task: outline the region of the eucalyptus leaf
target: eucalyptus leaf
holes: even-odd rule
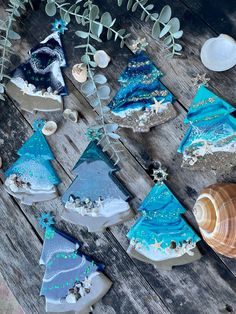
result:
[[[178,18],[175,17],[171,19],[168,23],[168,25],[172,26],[170,27],[170,31],[171,33],[175,33],[179,31],[180,27],[180,22]]]
[[[175,33],[173,33],[173,37],[176,39],[178,39],[182,37],[183,33],[183,31],[181,30]]]
[[[102,112],[105,114],[111,111],[111,110],[108,106],[104,106],[103,108],[102,106]]]
[[[57,10],[56,11],[56,7],[55,3],[47,3],[45,7],[45,11],[48,16],[53,16],[55,15]]]
[[[109,123],[111,124],[106,124],[106,126],[105,127],[107,132],[113,132],[117,130],[119,126],[117,123]]]
[[[0,96],[0,100],[3,100],[4,102],[5,99],[3,95],[1,93]]]
[[[92,5],[92,8],[91,8],[89,16],[90,20],[92,20],[96,19],[99,15],[99,7],[96,5]]]
[[[156,39],[158,39],[160,34],[160,24],[158,20],[154,23],[152,30],[152,36]]]
[[[160,38],[161,38],[166,35],[169,31],[171,27],[168,23],[161,31],[159,37]]]
[[[88,32],[80,31],[76,31],[75,33],[78,37],[83,38],[88,38],[89,34]]]
[[[120,139],[120,136],[118,134],[114,133],[107,133],[108,136],[114,139]]]
[[[123,0],[118,0],[117,2],[119,7],[120,6],[121,6],[123,2]]]
[[[159,15],[158,13],[152,13],[150,17],[152,19],[150,20],[156,21]]]
[[[71,19],[70,16],[69,12],[66,12],[64,16],[64,22],[67,24],[69,24]]]
[[[4,93],[4,85],[0,83],[0,93]]]
[[[88,96],[92,95],[94,93],[95,89],[95,87],[92,81],[90,80],[88,80],[88,81],[82,84],[81,87],[81,91]]]
[[[21,37],[19,34],[12,30],[9,30],[8,37],[13,40],[19,40]]]
[[[89,100],[91,101],[90,102],[91,106],[95,108],[96,107],[100,104],[100,100],[97,98],[93,98]]]
[[[110,87],[107,85],[103,85],[105,86],[98,87],[97,92],[99,97],[104,100],[109,99],[110,95]]]
[[[154,5],[152,4],[148,4],[150,5],[147,5],[145,9],[148,10],[148,11],[153,9],[154,7]]]
[[[159,17],[159,21],[163,23],[167,23],[170,19],[171,17],[171,9],[169,5],[167,5],[163,7],[160,13]]]
[[[101,34],[103,29],[103,25],[101,23],[93,22],[91,24],[91,29],[92,33],[98,37],[100,37]]]
[[[112,37],[112,33],[111,29],[108,29],[107,34],[107,38],[109,41]]]
[[[90,62],[90,58],[89,55],[86,54],[81,57],[81,61],[86,64],[88,64]]]
[[[106,79],[105,75],[101,74],[96,74],[94,77],[95,84],[96,83],[101,84],[105,84],[107,81],[107,77]]]
[[[170,35],[168,36],[164,39],[164,43],[165,45],[169,45],[172,41],[172,36]]]
[[[174,44],[174,50],[177,51],[181,51],[182,50],[182,46],[179,44]]]
[[[102,41],[99,37],[94,34],[90,33],[90,37],[99,42],[103,42]]]
[[[128,0],[127,5],[127,10],[130,10],[133,4],[133,0]]]
[[[137,10],[139,3],[140,2],[135,2],[132,7],[132,12],[135,12]]]
[[[105,26],[110,27],[112,23],[112,18],[109,12],[105,12],[101,17],[101,23]]]

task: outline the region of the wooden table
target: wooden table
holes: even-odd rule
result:
[[[44,313],[44,300],[38,296],[44,270],[38,264],[43,241],[43,232],[38,225],[35,215],[45,210],[56,213],[57,226],[67,231],[84,243],[83,251],[95,257],[106,265],[106,274],[115,282],[109,293],[95,306],[94,314],[126,314],[143,313],[147,314],[176,313],[204,313],[210,314],[236,312],[236,264],[235,260],[218,255],[202,241],[200,246],[203,256],[201,260],[185,266],[175,268],[171,271],[158,271],[151,266],[130,258],[126,253],[128,245],[126,235],[134,220],[109,229],[103,234],[89,234],[85,229],[60,221],[60,213],[62,206],[60,199],[32,206],[24,206],[5,192],[1,186],[0,213],[0,270],[10,288],[27,314]],[[176,150],[186,130],[183,120],[196,91],[190,80],[198,74],[206,73],[211,78],[210,89],[231,103],[236,104],[236,67],[224,73],[214,73],[204,68],[199,57],[201,47],[205,40],[221,33],[236,34],[236,2],[232,0],[192,0],[158,1],[157,9],[167,3],[171,5],[175,16],[179,17],[184,31],[182,42],[184,49],[182,56],[175,59],[166,59],[163,50],[163,44],[153,40],[150,35],[150,24],[140,22],[138,11],[135,15],[126,14],[115,5],[116,0],[103,0],[101,5],[116,16],[121,27],[127,28],[133,35],[145,36],[150,44],[146,52],[165,74],[162,81],[176,97],[175,107],[179,110],[177,118],[161,126],[154,128],[147,134],[135,134],[128,130],[120,130],[122,138],[120,145],[123,150],[123,155],[118,176],[134,196],[133,207],[137,208],[153,184],[147,170],[154,160],[159,160],[168,167],[170,175],[168,185],[189,211],[185,216],[189,223],[198,230],[191,211],[198,193],[206,186],[215,182],[236,181],[235,173],[201,172],[192,172],[180,168],[181,157]],[[78,110],[80,119],[77,124],[66,122],[60,113],[47,114],[39,113],[34,115],[21,111],[18,105],[9,98],[0,104],[0,144],[4,171],[17,157],[16,152],[27,138],[32,134],[32,122],[37,117],[55,120],[58,124],[58,131],[47,139],[56,157],[54,165],[63,183],[59,187],[60,194],[66,189],[72,180],[71,170],[88,143],[84,135],[87,127],[92,124],[97,116],[79,90],[80,85],[72,78],[71,67],[80,60],[80,52],[72,47],[80,41],[74,34],[74,23],[63,37],[63,41],[69,65],[64,71],[66,83],[70,93],[65,99],[65,107]],[[38,11],[26,13],[16,27],[23,38],[14,45],[15,54],[12,58],[13,67],[27,58],[27,51],[50,33],[51,24],[53,20],[46,16],[43,4]],[[108,78],[114,94],[119,87],[117,81],[119,74],[124,68],[131,53],[127,48],[119,49],[118,44],[111,41],[100,45],[112,58],[112,63],[104,72]],[[1,10],[8,1],[1,0]]]

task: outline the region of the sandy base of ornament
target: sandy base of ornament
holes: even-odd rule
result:
[[[48,191],[31,191],[30,193],[30,190],[26,192],[27,191],[23,192],[16,193],[18,192],[13,192],[8,186],[4,185],[5,190],[11,195],[20,200],[22,204],[28,205],[32,205],[32,204],[37,202],[46,201],[54,199],[58,197],[58,193],[56,188],[55,187],[52,189]]]
[[[179,257],[167,259],[168,260],[156,261],[152,260],[146,257],[135,250],[134,246],[130,245],[127,250],[127,252],[130,256],[143,262],[148,263],[154,265],[155,268],[163,270],[171,270],[173,266],[178,266],[188,264],[200,259],[201,258],[201,254],[197,247],[195,247],[192,251],[194,254],[191,256],[187,254],[187,253]]]
[[[113,114],[112,111],[108,112],[107,116],[110,123],[116,123],[121,127],[128,128],[132,128],[134,132],[149,132],[150,128],[164,123],[176,117],[177,113],[172,104],[168,104],[170,105],[166,105],[167,109],[162,111],[163,112],[153,113],[151,114],[142,110],[133,110],[130,114],[123,117]],[[146,118],[146,119],[142,121],[141,116],[147,117]]]
[[[63,105],[61,96],[59,96],[60,100],[60,101],[51,98],[46,95],[40,96],[33,96],[26,94],[24,94],[20,88],[10,81],[9,81],[7,85],[6,86],[6,90],[7,94],[20,104],[21,108],[22,109],[29,112],[33,113],[35,111],[56,111],[63,110]]]
[[[71,223],[77,224],[82,226],[87,227],[89,232],[102,232],[108,227],[116,225],[133,218],[134,216],[134,212],[130,208],[127,210],[109,217],[99,216],[94,216],[84,215],[84,216],[72,210],[64,209],[61,215],[62,218],[67,221]]]
[[[94,276],[91,280],[92,283],[90,292],[85,296],[81,298],[75,303],[63,303],[57,304],[46,301],[46,312],[50,314],[50,313],[54,313],[79,314],[89,314],[91,311],[91,307],[103,297],[108,291],[111,288],[112,284],[111,280],[106,277],[103,273],[99,273],[98,275]]]
[[[199,157],[196,162],[192,165],[189,164],[189,160],[183,160],[182,165],[182,167],[187,168],[191,170],[223,170],[225,171],[230,170],[234,167],[236,167],[236,152],[215,152],[212,154],[207,154],[202,157]]]

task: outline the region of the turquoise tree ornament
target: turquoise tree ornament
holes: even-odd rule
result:
[[[105,295],[112,285],[111,281],[103,274],[104,266],[94,261],[89,257],[83,254],[79,251],[80,243],[69,235],[57,229],[52,225],[53,221],[52,216],[48,213],[43,213],[39,220],[40,224],[45,231],[44,241],[40,261],[40,265],[45,266],[45,271],[41,288],[40,295],[45,297],[45,306],[46,312],[64,312],[89,313],[92,306]]]
[[[199,89],[189,109],[187,116],[183,122],[190,125],[178,149],[178,152],[183,154],[183,161],[182,166],[193,170],[198,169],[208,170],[209,169],[229,169],[236,166],[236,160],[235,156],[236,150],[236,119],[231,115],[236,109],[231,105],[219,97],[202,85]]]
[[[35,202],[50,200],[57,197],[57,191],[55,185],[59,185],[60,181],[50,161],[55,158],[45,138],[41,132],[45,122],[42,120],[36,120],[34,123],[34,133],[23,145],[18,151],[17,154],[21,157],[5,172],[6,178],[4,185],[8,193],[21,200],[22,203],[30,205]]]
[[[72,171],[76,178],[62,196],[62,201],[65,205],[65,209],[62,213],[62,218],[72,223],[78,224],[87,227],[89,231],[93,232],[98,231],[102,231],[109,226],[120,223],[131,218],[133,214],[128,202],[130,194],[117,178],[115,174],[119,169],[111,160],[107,155],[95,141],[92,141],[87,147]]]
[[[163,74],[146,55],[143,51],[138,51],[134,56],[129,59],[127,67],[121,75],[118,80],[121,85],[121,87],[109,105],[110,111],[109,116],[111,121],[117,123],[121,126],[131,128],[137,132],[148,132],[151,127],[161,124],[175,117],[176,116],[176,112],[172,104],[173,102],[173,96],[169,90],[161,83],[160,79],[163,75]]]
[[[158,181],[151,190],[142,203],[138,210],[141,214],[141,216],[130,230],[127,235],[130,241],[130,245],[127,252],[133,257],[145,262],[150,263],[159,268],[167,269],[171,269],[172,266],[181,265],[192,262],[200,258],[200,254],[196,245],[196,244],[200,239],[183,218],[182,215],[186,211],[166,185],[162,182],[166,177],[164,171],[159,171]],[[156,171],[154,175],[158,175]],[[160,175],[162,175],[162,181]]]

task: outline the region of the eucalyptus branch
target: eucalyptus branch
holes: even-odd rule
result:
[[[164,38],[164,43],[171,52],[170,56],[179,55],[182,49],[181,45],[175,42],[175,38],[176,39],[182,38],[183,32],[180,28],[180,24],[179,19],[175,17],[171,19],[171,8],[167,5],[162,8],[160,14],[152,12],[154,5],[152,4],[148,4],[148,0],[127,0],[127,10],[132,10],[134,13],[138,8],[138,7],[142,10],[141,19],[147,21],[151,20],[153,22],[152,33],[152,37],[155,39],[159,39]],[[121,6],[124,0],[117,0],[118,5]]]
[[[7,69],[9,64],[11,63],[8,57],[12,52],[11,47],[12,45],[11,40],[16,40],[21,38],[19,34],[12,30],[13,22],[15,21],[15,17],[20,17],[21,13],[21,10],[25,10],[26,9],[25,5],[26,3],[30,3],[30,0],[10,0],[8,6],[6,10],[7,14],[7,16],[5,20],[0,20],[0,29],[1,33],[0,42],[0,50],[2,51],[0,59],[0,100],[4,100],[4,96],[3,95],[5,90],[4,79],[6,78],[10,79],[6,72],[5,74],[5,69]]]

